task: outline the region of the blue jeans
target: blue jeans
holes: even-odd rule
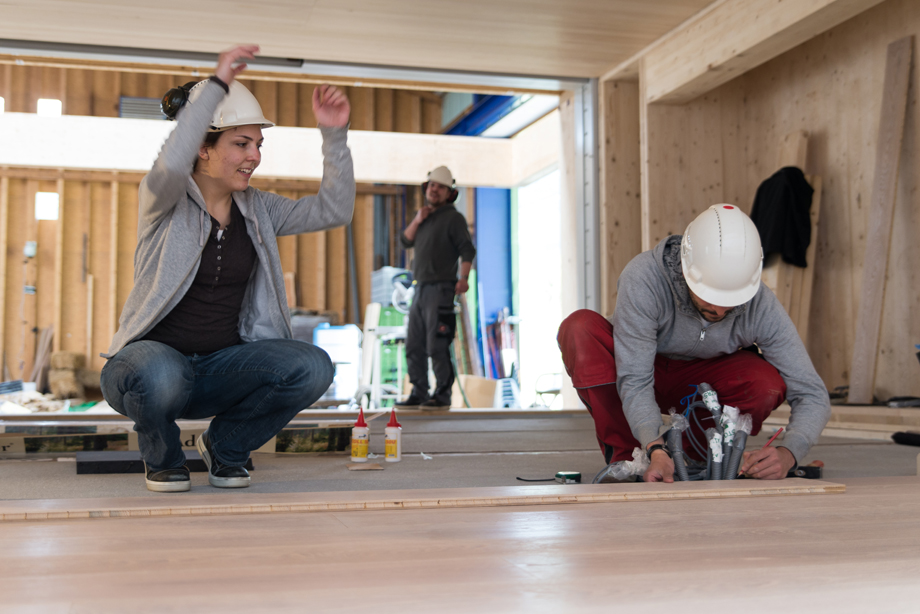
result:
[[[116,411],[134,420],[142,457],[151,471],[181,467],[186,461],[176,420],[213,418],[208,429],[212,455],[223,465],[240,466],[245,464],[251,451],[262,446],[279,432],[300,410],[310,406],[328,389],[333,380],[334,368],[326,351],[305,342],[283,339],[272,339],[236,345],[205,356],[187,356],[164,344],[153,341],[137,341],[126,346],[107,362],[102,371],[101,388],[106,400]]]

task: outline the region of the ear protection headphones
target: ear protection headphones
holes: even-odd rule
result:
[[[171,120],[175,120],[178,112],[188,101],[190,90],[200,82],[196,81],[191,81],[183,85],[175,88],[171,88],[164,96],[160,105],[161,110],[166,117]]]
[[[449,205],[455,203],[459,196],[459,192],[456,188],[456,182],[454,179],[449,187],[448,194],[446,201]],[[427,192],[427,188],[429,184],[429,180],[421,184],[423,192]]]

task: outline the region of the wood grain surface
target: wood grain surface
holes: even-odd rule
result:
[[[588,485],[564,485],[379,491],[356,491],[309,493],[191,495],[152,500],[148,498],[21,500],[0,502],[0,521],[23,521],[141,517],[298,513],[306,512],[442,509],[464,507],[489,507],[683,500],[726,498],[827,494],[846,492],[843,484],[797,478],[773,482],[746,480],[718,482],[695,482],[664,485],[651,483]]]
[[[0,523],[0,610],[5,612],[144,613],[179,612],[526,612],[773,612],[915,612],[920,594],[920,519],[920,481],[915,478],[844,479],[847,493],[837,496],[745,498],[662,501],[632,505],[560,505],[293,514],[55,521]]]

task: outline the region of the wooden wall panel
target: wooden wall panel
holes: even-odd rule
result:
[[[375,106],[376,130],[390,132],[394,131],[394,91],[391,89],[381,89],[375,89]]]
[[[601,126],[602,166],[600,176],[601,181],[600,232],[600,252],[607,255],[601,262],[601,311],[606,315],[613,313],[616,302],[617,290],[616,282],[625,265],[641,251],[640,149],[639,122],[639,84],[635,80],[603,83],[603,104]]]
[[[345,321],[347,307],[348,269],[346,231],[344,227],[339,227],[325,232],[326,238],[325,270],[326,292],[326,309],[337,312],[340,317],[340,321]]]
[[[116,296],[116,320],[120,317],[122,310],[133,287],[134,270],[133,265],[137,239],[138,209],[138,190],[139,184],[119,182],[117,205],[118,209],[117,229]]]
[[[394,127],[395,132],[418,133],[422,132],[421,113],[421,98],[414,92],[402,90],[396,90],[394,98],[394,108],[395,112]]]
[[[89,368],[101,369],[105,362],[98,354],[107,350],[112,338],[111,330],[116,324],[110,320],[109,297],[115,295],[110,273],[111,267],[110,263],[114,256],[110,248],[112,227],[111,220],[112,182],[91,182],[90,207],[91,231],[89,245],[89,269],[94,279],[94,290],[92,298],[93,311],[92,312],[93,324],[92,355],[87,357]]]
[[[90,187],[88,182],[79,182],[71,181],[65,183],[63,206],[64,217],[63,232],[63,262],[61,296],[62,308],[60,334],[60,349],[83,353],[86,347],[87,285],[84,270],[88,258],[90,230]]]
[[[681,106],[652,105],[643,111],[647,116],[648,159],[646,166],[649,195],[643,199],[643,214],[648,224],[643,237],[649,248],[669,231],[679,233],[703,206],[722,197],[749,212],[758,185],[778,169],[777,162],[783,136],[799,129],[810,134],[805,173],[823,177],[821,224],[818,230],[814,282],[807,349],[829,389],[848,384],[856,312],[858,307],[880,114],[882,83],[887,44],[908,35],[920,36],[920,4],[906,0],[889,0],[693,101]],[[917,102],[918,63],[914,62],[895,216],[877,361],[876,396],[883,399],[896,395],[920,395],[920,379],[913,344],[920,342],[920,290],[920,246],[914,238],[920,234],[916,184],[920,175],[920,158],[916,152],[920,138],[920,106]]]

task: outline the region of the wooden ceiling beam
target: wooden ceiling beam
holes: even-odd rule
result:
[[[681,104],[690,101],[876,5],[884,0],[797,0],[793,2],[772,0],[724,0],[696,18],[690,20],[650,47],[643,55],[646,99],[648,103]]]

